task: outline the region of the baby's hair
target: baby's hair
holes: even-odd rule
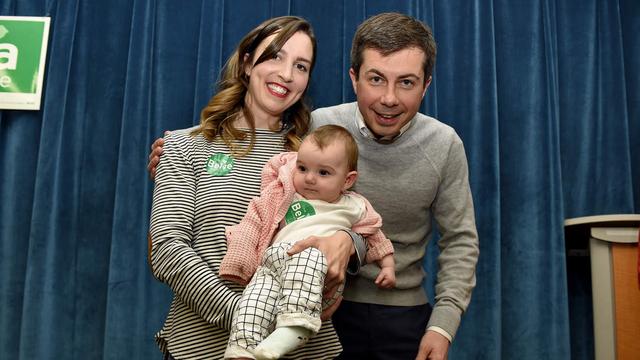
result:
[[[343,127],[336,125],[324,125],[311,132],[308,136],[321,150],[338,140],[342,141],[345,147],[345,154],[347,158],[348,171],[357,171],[358,151],[358,147],[352,135]]]

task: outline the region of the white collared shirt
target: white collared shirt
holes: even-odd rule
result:
[[[394,136],[387,136],[379,137],[374,134],[367,126],[359,109],[356,109],[356,124],[362,135],[367,138],[377,141],[377,142],[388,143],[392,142],[398,138],[412,126],[413,118],[403,126],[398,134]]]

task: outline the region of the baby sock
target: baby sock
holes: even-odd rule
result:
[[[259,344],[254,351],[254,356],[259,360],[272,360],[277,359],[283,356],[287,353],[306,343],[311,335],[311,331],[305,328],[297,326],[292,326],[290,327],[279,327]]]

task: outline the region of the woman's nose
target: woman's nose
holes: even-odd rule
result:
[[[282,64],[282,66],[279,72],[279,75],[281,79],[285,82],[291,82],[293,77],[293,74],[292,67],[287,64]]]

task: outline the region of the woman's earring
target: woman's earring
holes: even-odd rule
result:
[[[250,76],[250,66],[247,65],[247,61],[249,60],[249,54],[245,54],[244,57],[243,62],[243,66],[245,75],[248,79]]]

